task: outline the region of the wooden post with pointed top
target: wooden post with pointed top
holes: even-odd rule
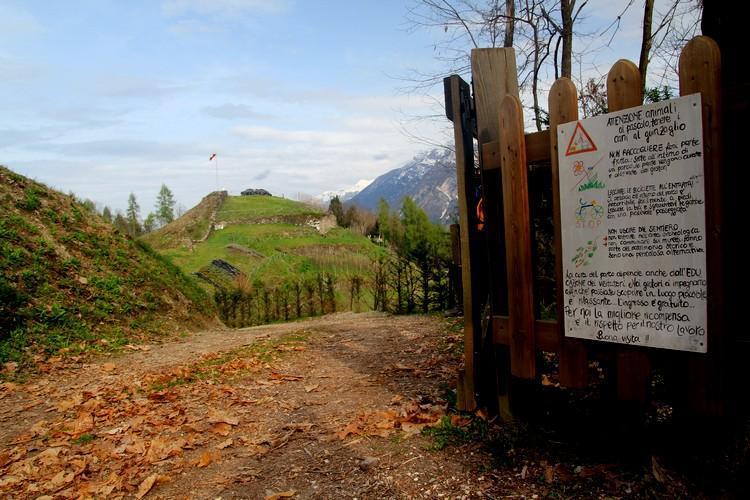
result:
[[[529,210],[528,180],[522,106],[517,96],[506,95],[501,104],[499,125],[500,135],[499,139],[500,161],[502,177],[504,218],[508,285],[508,298],[511,372],[513,376],[525,379],[535,379],[536,372],[535,326],[531,242],[531,222]]]
[[[511,48],[485,48],[471,50],[472,81],[473,86],[482,181],[482,192],[485,216],[483,235],[486,241],[487,261],[487,291],[482,297],[474,297],[478,307],[489,297],[491,313],[504,313],[508,307],[508,292],[506,266],[506,247],[504,237],[503,192],[500,168],[499,139],[501,133],[499,119],[501,102],[506,95],[519,96],[515,51]],[[483,403],[494,410],[494,405],[503,419],[508,420],[512,418],[509,393],[510,389],[510,362],[507,348],[492,343],[492,322],[489,320],[487,334],[482,355],[483,364],[482,371],[483,385],[477,388],[483,392]]]
[[[706,415],[723,415],[726,411],[727,361],[729,357],[729,331],[724,331],[724,269],[723,262],[722,163],[721,55],[717,43],[709,37],[699,36],[690,41],[682,51],[679,62],[680,95],[701,93],[703,125],[703,151],[704,157],[707,294],[708,298],[707,323],[707,354],[689,354],[685,376],[689,405],[694,412]]]
[[[617,348],[616,359],[616,369],[617,393],[620,400],[629,401],[645,402],[648,392],[648,383],[650,375],[650,363],[647,353],[643,350],[635,348],[622,346]],[[607,92],[609,112],[619,111],[625,109],[642,105],[643,101],[640,70],[632,61],[621,59],[615,63],[608,74],[607,81]]]
[[[550,147],[553,211],[555,264],[557,334],[560,339],[559,377],[561,385],[572,388],[581,388],[587,386],[588,376],[588,360],[585,345],[582,341],[572,338],[565,338],[564,288],[562,254],[562,244],[559,183],[560,175],[559,171],[557,126],[569,122],[578,120],[578,108],[577,91],[574,84],[570,79],[563,77],[555,82],[549,92]]]

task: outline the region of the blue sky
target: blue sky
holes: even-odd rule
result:
[[[399,77],[414,68],[435,72],[434,43],[442,33],[406,29],[406,0],[313,1],[291,0],[120,0],[18,1],[0,0],[0,163],[55,187],[122,210],[131,191],[137,195],[144,216],[152,207],[160,185],[166,182],[182,205],[189,208],[216,187],[213,164],[207,162],[211,152],[219,155],[219,186],[235,193],[247,187],[261,187],[289,197],[345,188],[401,165],[426,146],[402,131],[407,117],[436,112],[433,103],[442,99],[439,88],[430,96],[404,95]],[[624,56],[637,60],[638,24],[636,17],[624,21],[620,47],[606,49],[587,59],[585,72]],[[444,140],[447,122],[428,120],[406,126],[412,133],[438,142]],[[594,26],[615,15],[627,1],[591,0],[596,6],[587,22]]]

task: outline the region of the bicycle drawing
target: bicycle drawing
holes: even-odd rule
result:
[[[604,215],[604,208],[596,199],[592,199],[589,203],[585,201],[579,197],[579,207],[576,211],[576,221],[582,221],[586,219],[601,219]]]

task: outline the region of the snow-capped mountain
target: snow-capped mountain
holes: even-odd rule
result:
[[[322,202],[327,203],[332,199],[337,196],[339,197],[340,201],[344,202],[348,201],[373,182],[373,179],[362,179],[355,183],[354,185],[344,189],[332,191],[326,191],[315,197]]]
[[[449,225],[457,216],[457,190],[455,168],[455,153],[446,149],[434,149],[418,155],[402,167],[392,170],[378,177],[358,193],[351,198],[348,202],[375,212],[380,198],[384,198],[389,204],[392,210],[399,210],[404,196],[410,196],[428,215],[433,222]]]

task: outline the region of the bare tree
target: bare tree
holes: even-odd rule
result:
[[[662,8],[657,9],[655,0],[643,0],[643,21],[642,38],[639,62],[642,80],[642,86],[645,96],[648,81],[650,64],[654,57],[658,58],[660,72],[658,85],[662,86],[675,81],[677,73],[677,63],[680,52],[685,43],[699,33],[702,14],[702,0],[668,0],[664,2]],[[621,28],[620,21],[627,11],[635,4],[635,0],[630,0],[618,16],[602,33],[608,35],[610,44]]]

